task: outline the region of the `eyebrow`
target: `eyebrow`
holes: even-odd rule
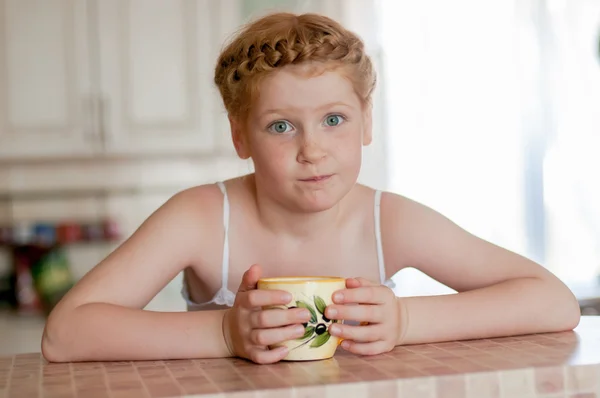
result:
[[[339,101],[337,102],[331,102],[315,108],[313,108],[313,110],[318,111],[323,109],[330,108],[336,106],[341,106],[349,108],[353,108],[352,106],[344,102]],[[276,108],[268,109],[263,112],[261,112],[260,116],[263,117],[270,114],[277,113],[282,113],[296,110],[296,108],[292,107],[288,108]]]

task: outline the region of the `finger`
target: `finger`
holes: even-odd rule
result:
[[[249,359],[258,364],[269,364],[278,362],[282,360],[289,352],[287,347],[279,347],[271,350],[269,349],[254,348],[249,354]]]
[[[381,286],[381,283],[372,281],[361,277],[357,277],[359,278],[355,278],[359,283],[362,287],[373,286]]]
[[[299,324],[291,325],[285,327],[265,329],[253,329],[250,333],[250,342],[259,346],[267,346],[302,337],[305,332],[304,327]]]
[[[329,328],[329,333],[333,336],[339,337],[341,338],[363,343],[377,341],[381,339],[381,325],[354,326],[341,324],[332,324]]]
[[[244,292],[256,289],[258,281],[262,273],[260,265],[254,263],[243,275],[242,280],[240,285],[237,292]]]
[[[350,278],[346,279],[346,287],[350,289],[354,288],[372,286],[379,286],[382,284],[375,282],[371,281],[361,277],[357,277],[359,278]]]
[[[360,287],[352,289],[346,289],[335,292],[333,298],[334,303],[339,304],[353,303],[368,304],[383,304],[389,301],[390,292],[393,294],[389,288],[380,285],[375,287],[371,286],[367,287]]]
[[[292,300],[292,296],[289,292],[278,290],[252,290],[245,293],[241,302],[242,306],[249,308],[259,308],[271,306],[284,306]]]
[[[253,329],[279,327],[293,324],[306,323],[310,320],[311,316],[310,312],[306,309],[302,308],[295,308],[286,310],[280,309],[275,309],[255,311],[250,314],[250,324]]]
[[[353,341],[348,340],[344,340],[341,344],[342,348],[352,353],[359,355],[375,355],[391,351],[394,348],[390,344],[382,340],[366,343],[360,343]]]
[[[383,306],[379,305],[363,304],[359,304],[357,305],[331,305],[326,307],[325,314],[328,319],[346,320],[363,322],[380,323],[386,319]]]
[[[356,279],[358,278],[349,278],[347,279],[346,280],[346,288],[350,289],[354,288],[361,287],[360,282]]]

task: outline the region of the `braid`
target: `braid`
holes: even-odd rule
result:
[[[371,62],[365,52],[362,40],[336,22],[324,16],[313,14],[296,15],[287,13],[278,13],[264,17],[245,28],[237,36],[223,51],[217,63],[214,80],[219,89],[228,113],[235,117],[245,117],[249,109],[249,105],[256,92],[261,78],[277,68],[311,62],[330,63],[349,68],[356,91],[362,101],[368,103],[375,84],[375,76]]]

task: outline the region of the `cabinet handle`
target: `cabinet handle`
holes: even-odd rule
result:
[[[94,140],[98,136],[97,119],[97,110],[96,99],[93,95],[89,97],[84,99],[83,102],[83,113],[84,129],[86,137],[90,140]]]
[[[107,131],[107,116],[110,109],[109,106],[110,104],[109,99],[102,96],[98,98],[98,127],[99,139],[105,149],[110,140],[110,136]]]

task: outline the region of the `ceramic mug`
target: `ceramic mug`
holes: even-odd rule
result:
[[[340,338],[330,335],[328,329],[331,324],[340,321],[327,319],[324,314],[326,306],[332,305],[332,296],[334,292],[345,288],[345,279],[340,277],[275,277],[273,278],[263,278],[258,281],[258,289],[269,290],[280,290],[289,292],[293,297],[291,302],[287,306],[277,306],[283,309],[300,307],[308,309],[311,315],[309,322],[304,324],[305,334],[300,338],[281,343],[269,348],[275,348],[283,345],[287,346],[289,353],[283,360],[290,361],[318,360],[332,358],[340,342]]]

